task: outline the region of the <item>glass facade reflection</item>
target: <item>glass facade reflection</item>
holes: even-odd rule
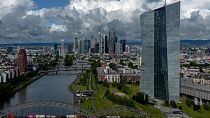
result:
[[[174,100],[178,102],[179,100],[179,74],[180,70],[179,63],[180,38],[180,2],[178,2],[173,4],[166,6],[160,8],[146,13],[141,16],[141,25],[142,47],[143,50],[142,55],[142,76],[140,84],[140,91],[148,95],[152,98],[161,99],[159,100],[169,101]]]

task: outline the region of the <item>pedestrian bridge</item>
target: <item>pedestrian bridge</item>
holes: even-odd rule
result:
[[[68,114],[72,115],[81,114],[81,115],[85,114],[89,114],[89,112],[88,111],[84,111],[79,107],[69,103],[57,102],[50,102],[44,101],[41,101],[37,102],[30,102],[9,107],[9,108],[4,109],[0,111],[0,115],[6,115],[11,114],[19,116],[24,116],[29,114],[32,115],[36,114],[39,115],[64,115]]]
[[[84,71],[90,69],[89,67],[72,67],[68,68],[58,68],[53,70],[49,70],[46,72],[51,72],[64,71]]]

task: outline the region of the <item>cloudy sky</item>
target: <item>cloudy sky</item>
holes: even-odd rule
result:
[[[140,15],[150,9],[154,9],[159,7],[164,4],[164,0],[0,0],[0,43],[23,42],[41,42],[58,41],[58,39],[63,38],[68,41],[71,41],[74,37],[78,37],[84,36],[88,38],[93,34],[97,37],[97,32],[100,27],[106,34],[111,29],[117,30],[117,36],[121,39],[140,39]],[[181,0],[181,35],[182,39],[210,39],[210,0]],[[173,3],[178,0],[167,0],[167,4]]]

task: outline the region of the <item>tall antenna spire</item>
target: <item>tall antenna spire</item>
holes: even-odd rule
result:
[[[167,0],[165,0],[164,6],[168,5],[167,4]]]

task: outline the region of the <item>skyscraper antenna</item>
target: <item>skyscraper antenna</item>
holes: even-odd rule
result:
[[[167,1],[165,0],[164,6],[168,5],[167,4]]]

